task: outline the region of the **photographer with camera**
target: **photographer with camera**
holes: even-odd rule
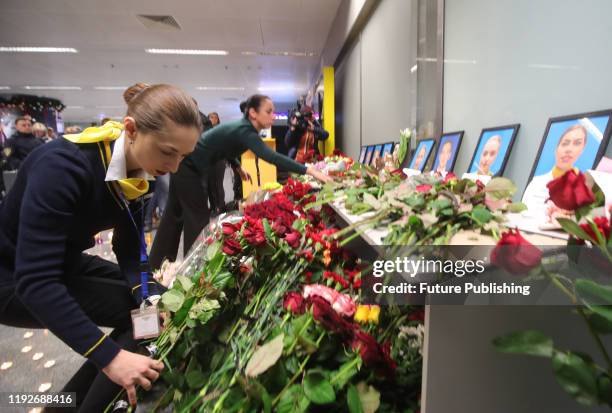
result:
[[[288,149],[288,156],[303,164],[307,162],[311,162],[313,157],[319,154],[318,147],[318,142],[326,140],[329,136],[329,133],[323,129],[314,117],[313,111],[311,107],[305,105],[300,109],[294,110],[289,117],[289,128],[285,137],[285,143]]]

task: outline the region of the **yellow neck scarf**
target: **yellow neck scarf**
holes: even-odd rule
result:
[[[120,137],[123,130],[123,124],[115,121],[110,121],[99,127],[91,127],[87,128],[82,132],[78,134],[72,134],[64,135],[64,138],[76,144],[103,142],[109,161],[111,156],[110,146],[110,142],[114,141]],[[133,200],[147,193],[149,188],[149,183],[145,179],[139,178],[129,178],[116,181],[118,184],[123,194],[127,200]]]
[[[554,166],[551,172],[554,180],[564,175],[567,171],[562,170]],[[575,173],[578,173],[578,168],[575,167],[571,169],[573,169]]]

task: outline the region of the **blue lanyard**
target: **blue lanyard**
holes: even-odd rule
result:
[[[139,228],[130,209],[129,204],[120,188],[117,188],[120,196],[126,208],[129,217],[134,226],[135,229],[138,234],[140,242],[140,262],[141,290],[141,294],[143,302],[149,297],[148,285],[149,261],[146,244],[144,236],[144,203],[141,197],[141,224]]]

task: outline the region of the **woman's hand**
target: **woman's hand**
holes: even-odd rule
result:
[[[165,365],[160,361],[154,360],[148,357],[124,350],[120,350],[111,363],[101,370],[110,378],[108,379],[121,386],[126,390],[130,405],[135,406],[137,401],[135,385],[139,385],[146,390],[151,390],[151,383],[157,380],[161,371]]]
[[[333,180],[332,178],[313,167],[308,167],[306,173],[311,176],[324,183],[332,182]]]
[[[238,167],[237,170],[237,171],[240,176],[242,181],[247,181],[251,183],[252,184],[253,182],[251,177],[249,173],[242,167]]]

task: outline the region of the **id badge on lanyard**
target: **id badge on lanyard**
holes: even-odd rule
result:
[[[147,306],[147,300],[149,296],[148,287],[148,280],[149,268],[148,257],[143,225],[138,226],[129,207],[129,204],[121,191],[118,191],[120,195],[130,219],[133,223],[134,227],[138,234],[140,243],[140,265],[141,287],[142,302],[140,307],[131,311],[131,315],[133,327],[133,335],[134,339],[148,339],[157,337],[160,333],[160,315],[157,306],[151,305]],[[144,223],[144,202],[141,201],[141,212],[143,216]]]

